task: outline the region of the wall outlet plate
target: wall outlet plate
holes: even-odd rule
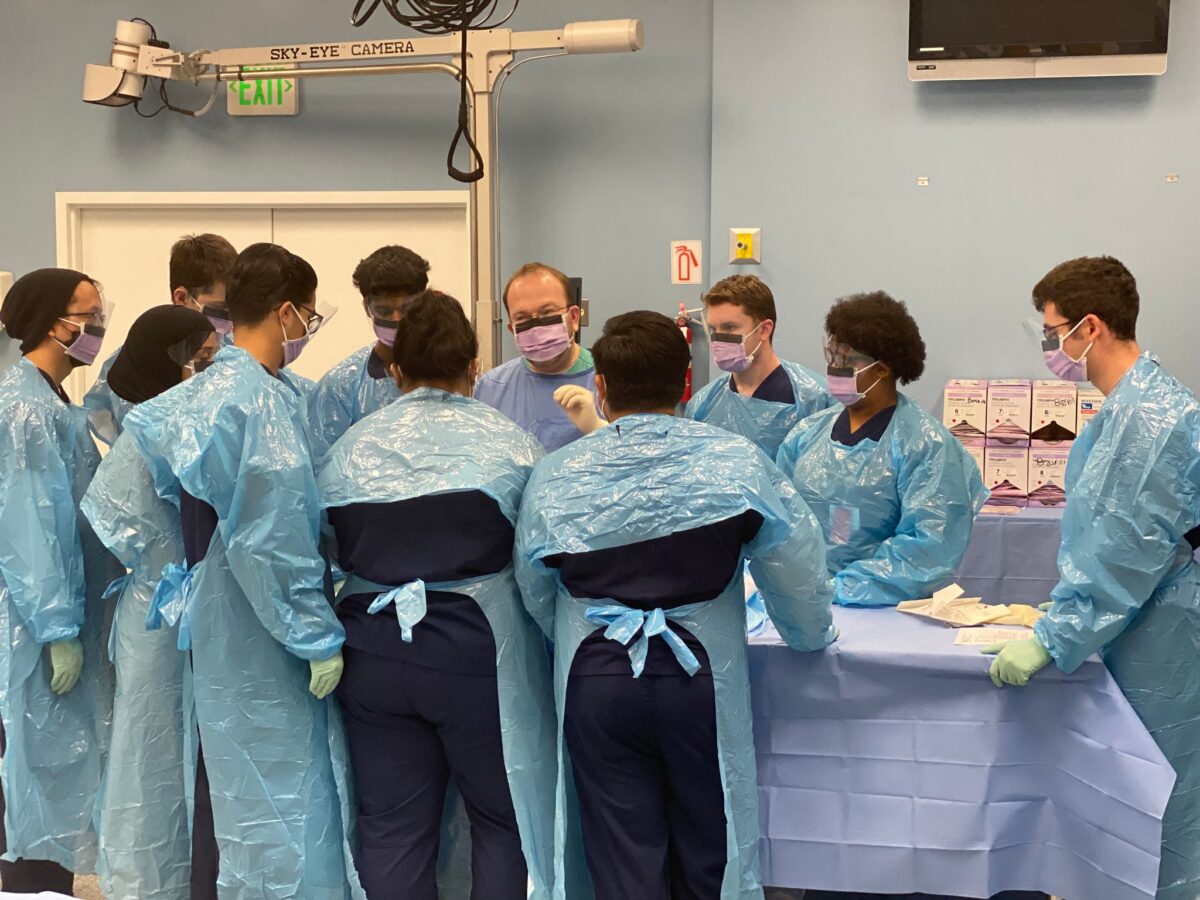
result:
[[[762,260],[761,237],[761,228],[729,228],[729,264],[761,264]]]

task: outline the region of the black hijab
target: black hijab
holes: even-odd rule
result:
[[[165,305],[152,308],[141,315],[132,325],[127,338],[107,376],[108,385],[118,397],[136,405],[150,399],[182,382],[182,368],[199,350],[214,330],[207,316],[183,306]]]
[[[76,288],[84,281],[95,283],[89,276],[75,270],[54,268],[34,270],[18,279],[5,297],[0,312],[0,321],[9,336],[19,341],[22,354],[28,354],[42,342],[56,321],[65,314]]]

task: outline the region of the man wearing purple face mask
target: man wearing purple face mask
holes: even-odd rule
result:
[[[396,383],[389,373],[396,330],[408,301],[428,287],[429,262],[414,252],[402,246],[391,245],[379,248],[359,263],[352,276],[354,285],[363,297],[363,308],[372,321],[376,341],[356,351],[328,372],[318,383],[308,400],[308,417],[313,459],[319,463],[335,442],[354,424],[369,414],[390,404],[401,395]]]
[[[1102,409],[1080,432],[1070,451],[1058,562],[1059,576],[1047,613],[1035,626],[1034,639],[988,646],[982,652],[996,655],[989,672],[996,686],[1024,686],[1048,664],[1071,674],[1096,651],[1178,776],[1162,818],[1162,848],[1157,899],[1190,900],[1200,895],[1200,765],[1196,727],[1200,714],[1200,570],[1193,553],[1200,528],[1200,399],[1137,344],[1140,298],[1134,276],[1115,257],[1080,257],[1057,265],[1032,290],[1033,306],[1042,314],[1043,354],[1048,367],[1062,379],[1090,382],[1106,396]]]
[[[232,325],[225,307],[225,287],[228,274],[237,256],[237,251],[226,238],[215,234],[201,234],[182,237],[172,246],[169,264],[169,280],[171,288],[171,303],[204,313],[217,331],[221,347],[232,342]],[[133,405],[113,393],[107,383],[107,376],[122,348],[118,346],[102,365],[97,379],[84,397],[83,406],[88,410],[89,428],[96,439],[111,447],[120,433],[122,420]]]
[[[568,385],[577,385],[587,389],[595,397],[594,370],[591,353],[575,341],[580,325],[580,309],[570,303],[568,277],[553,267],[532,261],[522,266],[509,279],[503,297],[509,320],[509,328],[523,357],[505,363],[481,376],[475,388],[475,398],[498,410],[540,441],[549,452],[578,439],[583,434],[554,395],[557,390]]]
[[[775,302],[769,287],[754,275],[736,275],[718,281],[703,299],[714,365],[728,375],[716,378],[696,394],[687,405],[685,415],[746,437],[774,460],[781,442],[798,421],[834,404],[817,375],[796,363],[780,360],[772,347],[777,318]]]

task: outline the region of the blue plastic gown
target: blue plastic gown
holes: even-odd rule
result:
[[[713,425],[743,436],[755,444],[773,461],[782,441],[799,421],[834,404],[822,379],[803,366],[789,361],[780,361],[791,382],[795,400],[791,405],[744,396],[730,389],[729,380],[732,376],[725,374],[710,382],[691,398],[685,409],[685,417]]]
[[[475,389],[475,398],[496,409],[540,441],[547,451],[554,451],[579,438],[582,434],[553,397],[555,390],[566,385],[580,385],[596,395],[594,367],[580,372],[557,375],[544,375],[531,371],[521,357],[505,363],[480,376]]]
[[[148,631],[146,621],[165,566],[185,563],[178,509],[155,493],[154,482],[132,436],[122,435],[103,460],[80,507],[101,540],[131,572],[117,600],[109,648],[116,672],[111,753],[101,792],[98,872],[105,897],[147,900],[188,900],[191,850],[188,805],[190,763],[185,767],[184,674],[187,657],[177,647],[177,628],[164,626]]]
[[[106,655],[108,605],[103,593],[121,571],[76,508],[100,462],[82,407],[64,404],[33,364],[25,359],[0,374],[0,630],[0,710],[8,742],[2,768],[8,858],[49,859],[77,873],[94,870],[96,837],[93,813],[108,741],[113,691],[112,670]],[[44,644],[78,636],[84,646],[83,676],[71,692],[59,697],[50,690],[50,664]]]
[[[84,397],[83,405],[88,411],[89,427],[94,437],[111,448],[121,431],[124,417],[134,405],[115,394],[108,385],[107,376],[122,348],[118,347],[102,364],[98,377]],[[232,335],[218,336],[219,346],[232,346]],[[312,382],[296,377],[311,386]]]
[[[1058,562],[1060,580],[1052,593],[1053,605],[1035,631],[1062,670],[1074,672],[1092,652],[1100,651],[1118,684],[1175,770],[1178,777],[1163,819],[1163,845],[1158,896],[1162,900],[1192,900],[1200,895],[1200,574],[1184,534],[1200,523],[1200,400],[1160,367],[1155,357],[1144,353],[1108,396],[1102,409],[1074,443],[1066,471],[1067,497]]]
[[[351,426],[369,414],[390,404],[400,395],[394,378],[389,374],[382,378],[373,378],[367,369],[375,345],[373,344],[357,351],[333,368],[319,381],[309,397],[308,418],[314,459],[320,463],[333,445]]]
[[[342,645],[345,636],[323,589],[325,566],[318,549],[320,509],[306,432],[304,393],[286,369],[275,379],[245,350],[226,346],[209,369],[131,411],[124,421],[151,471],[159,496],[177,502],[181,489],[213,507],[220,521],[205,558],[183,577],[170,603],[180,626],[180,643],[190,643],[195,710],[210,786],[220,865],[218,888],[221,899],[274,897],[343,898],[358,890],[344,824],[351,819],[345,740],[335,705],[309,694],[309,660],[330,658]]]
[[[765,521],[745,552],[769,613],[784,640],[795,649],[816,651],[834,639],[823,544],[818,523],[784,475],[746,440],[709,425],[661,415],[627,416],[546,458],[535,469],[526,491],[518,524],[515,559],[516,573],[526,607],[555,645],[555,693],[559,719],[555,897],[566,898],[567,790],[563,773],[569,769],[561,731],[567,678],[578,645],[598,627],[585,617],[588,610],[603,606],[609,613],[629,610],[610,601],[576,599],[564,591],[556,570],[541,561],[554,554],[588,552],[649,540],[719,522],[754,509]],[[744,578],[740,565],[728,588],[715,600],[667,611],[666,615],[697,637],[707,650],[713,674],[727,823],[727,862],[721,896],[725,900],[760,898],[757,785],[745,643]]]
[[[127,413],[133,408],[133,404],[117,396],[108,385],[107,376],[122,348],[118,347],[103,363],[96,381],[84,396],[83,405],[88,415],[89,428],[96,439],[111,447],[120,433],[122,421]]]
[[[974,517],[988,497],[977,467],[956,438],[911,400],[901,395],[889,426],[879,441],[867,439],[849,448],[832,439],[832,428],[844,409],[840,405],[805,419],[789,434],[779,449],[778,463],[816,515],[824,531],[828,572],[834,580],[835,602],[848,606],[893,606],[902,601],[923,598],[951,584],[970,540]]]
[[[543,452],[537,441],[495,410],[478,401],[426,387],[407,393],[384,410],[355,426],[334,446],[318,478],[324,508],[363,503],[384,503],[455,491],[481,491],[496,501],[503,515],[515,524],[526,481]],[[556,758],[554,751],[554,712],[549,659],[540,632],[524,610],[511,567],[501,573],[447,589],[472,597],[486,616],[495,638],[502,742],[508,780],[535,900],[549,900],[553,876],[553,835]],[[455,848],[461,871],[439,873],[439,882],[470,883],[469,857],[464,846]],[[420,640],[420,621],[412,625],[415,640]]]

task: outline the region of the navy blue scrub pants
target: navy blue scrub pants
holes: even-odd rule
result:
[[[197,735],[197,764],[195,784],[189,900],[217,900],[217,885],[219,870],[219,852],[215,831],[210,787],[198,734]]]
[[[472,857],[472,900],[526,900],[527,872],[502,753],[497,676],[456,674],[344,647],[345,672],[336,692],[343,708],[358,798],[358,872],[370,900],[437,900],[436,867],[445,793],[451,775],[464,800],[470,822]]]
[[[719,900],[727,859],[725,810],[719,764],[713,679],[707,673],[691,677],[681,671],[676,675],[571,675],[567,686],[564,734],[571,757],[580,810],[586,856],[597,900]]]

